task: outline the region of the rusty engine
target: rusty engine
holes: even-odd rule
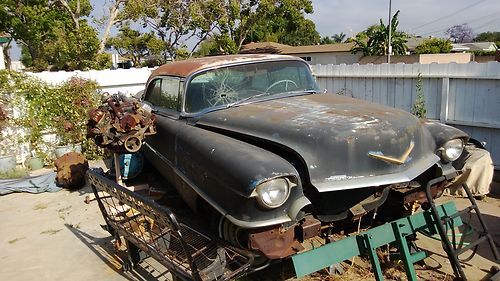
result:
[[[114,95],[106,95],[103,99],[103,104],[96,109],[89,111],[89,121],[87,125],[87,137],[93,140],[99,147],[106,148],[115,152],[125,152],[132,153],[136,152],[141,148],[143,139],[149,135],[156,134],[155,117],[150,108],[145,105],[141,105],[136,99],[128,98],[121,94]]]

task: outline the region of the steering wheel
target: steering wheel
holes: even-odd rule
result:
[[[288,84],[292,84],[295,88],[298,88],[297,84],[293,81],[288,79],[282,79],[284,80],[279,80],[273,83],[267,88],[265,92],[269,92],[269,90],[276,86],[280,84],[285,83],[285,91],[288,90]]]

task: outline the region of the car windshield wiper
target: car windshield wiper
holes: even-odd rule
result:
[[[232,103],[227,104],[226,107],[228,108],[236,106],[241,104],[252,99],[258,98],[261,97],[268,95],[277,94],[300,94],[304,93],[311,94],[315,94],[319,91],[311,89],[309,90],[305,90],[286,92],[278,93],[260,92],[259,94],[247,97]]]
[[[227,104],[226,107],[232,107],[243,103],[247,101],[252,99],[257,98],[264,96],[273,94],[274,93],[264,92],[260,92],[259,94],[247,97],[232,103]]]

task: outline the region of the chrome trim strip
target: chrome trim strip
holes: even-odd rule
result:
[[[146,141],[144,145],[163,161],[172,168],[175,173],[184,181],[201,197],[220,213],[234,224],[241,227],[246,228],[255,228],[273,225],[279,224],[291,221],[291,219],[289,216],[285,215],[275,218],[269,220],[259,221],[255,221],[251,222],[239,220],[228,214],[229,213],[216,203],[206,194],[199,188],[178,169],[173,165],[171,161],[166,158],[162,155],[156,150],[151,147]]]
[[[415,163],[412,163],[410,168],[400,173],[395,174],[361,177],[350,179],[344,179],[336,181],[312,182],[313,186],[320,192],[324,192],[354,189],[373,186],[380,186],[390,184],[410,181],[440,161],[440,159],[437,155],[431,154]]]

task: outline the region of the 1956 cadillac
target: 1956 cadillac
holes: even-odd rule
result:
[[[157,134],[147,139],[142,149],[145,156],[175,188],[190,208],[211,223],[217,235],[237,246],[258,252],[270,259],[284,258],[302,250],[304,240],[317,236],[340,221],[350,221],[385,206],[401,206],[424,198],[422,188],[431,180],[443,175],[450,175],[446,181],[436,183],[432,189],[435,195],[440,194],[456,172],[453,165],[461,155],[469,137],[463,131],[438,123],[419,119],[405,111],[319,90],[307,63],[295,57],[275,55],[235,55],[203,58],[170,63],[156,69],[148,80],[142,101],[152,107],[157,116]]]

